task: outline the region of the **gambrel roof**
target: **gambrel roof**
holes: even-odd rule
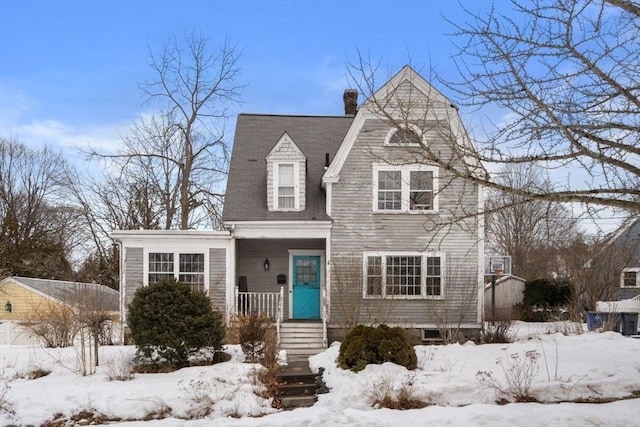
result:
[[[325,194],[320,185],[322,176],[325,170],[325,154],[329,153],[331,159],[333,159],[353,119],[353,116],[309,116],[254,114],[241,114],[238,116],[227,184],[223,215],[223,222],[246,221],[294,220],[324,221],[329,220],[325,210]],[[286,132],[307,159],[306,194],[306,208],[300,212],[269,212],[267,208],[267,172],[266,157]]]

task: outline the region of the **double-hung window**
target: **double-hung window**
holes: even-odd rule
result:
[[[155,283],[165,280],[174,279],[190,286],[193,291],[205,291],[205,258],[204,253],[185,253],[163,252],[150,252],[148,258],[148,284]]]
[[[623,270],[621,279],[621,283],[622,287],[640,287],[640,268],[629,268]]]
[[[363,257],[364,265],[363,269],[364,275],[364,298],[442,298],[444,281],[443,276],[443,255],[439,253],[420,253],[413,252],[403,253],[391,252],[387,253],[371,252],[365,252]]]
[[[149,283],[155,283],[174,278],[174,253],[149,253],[148,280]]]
[[[398,166],[373,164],[373,186],[374,190],[373,199],[373,212],[404,213],[437,212],[438,208],[438,198],[437,194],[438,180],[438,171],[437,167],[413,164]]]
[[[275,178],[276,182],[275,189],[275,203],[278,210],[294,210],[298,209],[298,196],[296,193],[296,174],[297,168],[295,163],[276,163],[276,169]]]

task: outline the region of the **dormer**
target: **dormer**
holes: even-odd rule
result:
[[[296,212],[305,210],[306,180],[306,157],[289,135],[285,132],[271,150],[265,159],[267,164],[267,206],[269,211]]]

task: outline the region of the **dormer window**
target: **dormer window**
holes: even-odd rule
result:
[[[414,125],[410,125],[408,126],[403,126],[396,128],[392,128],[387,134],[385,141],[385,145],[394,146],[419,146],[422,142],[422,138],[420,130]]]
[[[296,164],[292,163],[276,163],[275,190],[276,190],[275,199],[278,210],[295,210],[299,204],[298,201],[299,197],[296,191]]]
[[[628,268],[623,270],[621,277],[621,287],[640,287],[640,268]]]
[[[297,212],[305,210],[306,168],[306,158],[292,139],[285,132],[266,157],[267,167],[267,206],[269,211]]]

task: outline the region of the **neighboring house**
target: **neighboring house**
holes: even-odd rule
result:
[[[99,309],[118,317],[119,313],[119,295],[118,291],[99,284],[52,280],[11,276],[0,281],[0,296],[2,303],[2,310],[0,310],[0,321],[10,321],[27,322],[37,320],[39,314],[48,307],[60,305],[73,309],[81,308],[88,309]]]
[[[607,245],[608,247],[615,246],[626,249],[622,252],[625,260],[625,265],[620,274],[620,287],[614,294],[614,301],[598,301],[596,304],[596,311],[619,312],[633,312],[640,313],[640,218],[631,218],[624,223],[616,232],[612,234]]]
[[[640,295],[640,217],[630,219],[613,235],[611,245],[615,245],[626,248],[628,252],[625,257],[627,261],[626,265],[620,273],[620,289],[615,295],[618,300],[629,299]]]
[[[418,138],[433,151],[455,159],[440,132],[420,128],[410,120],[408,127],[395,128],[373,111],[371,99],[384,99],[391,108],[411,101],[418,115],[456,138],[456,143],[471,147],[456,108],[408,65],[381,87],[374,96],[357,106],[357,91],[345,90],[345,116],[325,116],[242,114],[238,116],[226,192],[223,219],[226,231],[115,231],[110,235],[121,244],[121,310],[126,321],[126,309],[137,288],[171,276],[209,294],[214,307],[226,313],[227,321],[235,315],[260,310],[271,314],[281,327],[284,349],[294,341],[305,344],[310,352],[341,336],[356,323],[387,323],[420,332],[449,327],[461,327],[471,335],[478,334],[483,322],[483,245],[482,190],[476,185],[452,176],[446,170],[420,160]],[[436,223],[457,219],[447,230],[435,229]]]
[[[34,341],[19,325],[38,322],[41,318],[49,315],[60,307],[76,310],[87,310],[104,312],[114,321],[119,321],[119,295],[118,291],[99,284],[40,279],[10,276],[0,281],[0,344],[26,344]]]
[[[513,307],[523,302],[525,285],[526,280],[522,278],[508,274],[496,279],[495,284],[495,297],[492,296],[492,282],[487,283],[484,289],[485,311],[485,319],[490,320],[508,320],[519,319],[519,315],[518,310]],[[495,311],[492,311],[492,299],[495,298]],[[495,319],[492,319],[492,314],[495,314]]]

